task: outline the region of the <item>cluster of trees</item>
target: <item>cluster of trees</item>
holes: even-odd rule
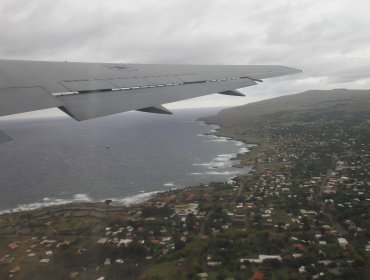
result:
[[[144,207],[142,210],[142,215],[144,218],[151,217],[159,217],[161,218],[168,217],[173,214],[174,211],[169,207],[167,206],[162,207],[158,207],[148,206],[149,207]]]

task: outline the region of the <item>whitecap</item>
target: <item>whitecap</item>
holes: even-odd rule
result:
[[[237,153],[241,153],[240,154],[249,152],[249,149],[245,147],[242,148],[238,150],[240,151]]]
[[[237,171],[210,171],[206,173],[209,175],[226,175],[239,174],[239,172]]]
[[[120,204],[125,206],[129,206],[135,204],[141,203],[146,201],[151,198],[156,194],[159,192],[155,191],[153,192],[141,193],[133,196],[127,197],[120,199],[112,199],[116,204]]]
[[[217,156],[214,160],[215,161],[228,161],[232,158],[236,156],[235,154],[221,154]]]
[[[211,161],[213,162],[205,163],[201,163],[191,164],[194,166],[203,166],[208,168],[209,169],[219,168],[228,166],[229,165],[227,161],[221,161],[217,162]]]
[[[193,163],[192,166],[208,166],[211,164],[209,163]]]
[[[217,139],[209,140],[209,142],[211,142],[224,143],[228,141],[228,139],[226,138],[215,138]]]
[[[88,196],[87,194],[76,194],[70,199],[65,199],[55,198],[45,197],[41,199],[42,200],[37,202],[26,204],[21,204],[17,206],[14,208],[1,211],[0,210],[0,214],[8,213],[10,212],[29,211],[41,208],[67,204],[75,202],[90,202],[91,200]]]
[[[88,196],[87,194],[75,194],[73,198],[73,200],[78,201],[91,201],[91,200]]]

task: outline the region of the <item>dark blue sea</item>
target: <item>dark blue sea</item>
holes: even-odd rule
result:
[[[196,109],[191,110],[175,110],[173,115],[160,115],[136,112],[132,112],[80,122],[67,117],[23,120],[0,121],[0,129],[15,139],[0,145],[0,212],[11,210],[32,209],[50,205],[67,203],[73,201],[91,201],[112,199],[117,203],[129,204],[146,198],[154,192],[214,181],[226,181],[240,173],[249,171],[248,167],[242,169],[233,167],[234,162],[229,160],[237,154],[248,151],[248,145],[232,140],[211,135],[218,126],[211,126],[195,120],[200,117],[216,114],[220,109]]]

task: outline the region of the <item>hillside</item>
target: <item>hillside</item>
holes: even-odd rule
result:
[[[235,125],[249,121],[256,121],[270,118],[274,118],[278,115],[297,113],[300,114],[318,112],[334,112],[338,113],[359,112],[364,112],[369,111],[370,105],[370,90],[357,90],[335,89],[333,90],[312,90],[297,94],[279,97],[252,103],[242,106],[221,111],[218,115],[204,118],[207,122],[218,123],[222,125]]]
[[[296,125],[309,122],[317,122],[322,120],[329,121],[336,121],[350,118],[353,119],[357,117],[361,118],[370,116],[370,90],[357,90],[336,89],[332,90],[312,90],[297,94],[279,97],[248,104],[240,107],[222,110],[218,115],[205,118],[201,118],[208,123],[215,123],[222,126],[218,134],[235,138],[249,142],[259,142],[264,140],[261,138],[257,139],[248,137],[255,128],[262,126],[266,128],[273,128],[276,126],[287,126]]]

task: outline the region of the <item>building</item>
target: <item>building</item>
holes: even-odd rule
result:
[[[344,238],[338,238],[338,242],[341,247],[344,247],[348,245],[348,241]]]
[[[263,280],[264,278],[264,273],[262,272],[257,271],[259,272],[255,272],[250,279],[251,280]]]

